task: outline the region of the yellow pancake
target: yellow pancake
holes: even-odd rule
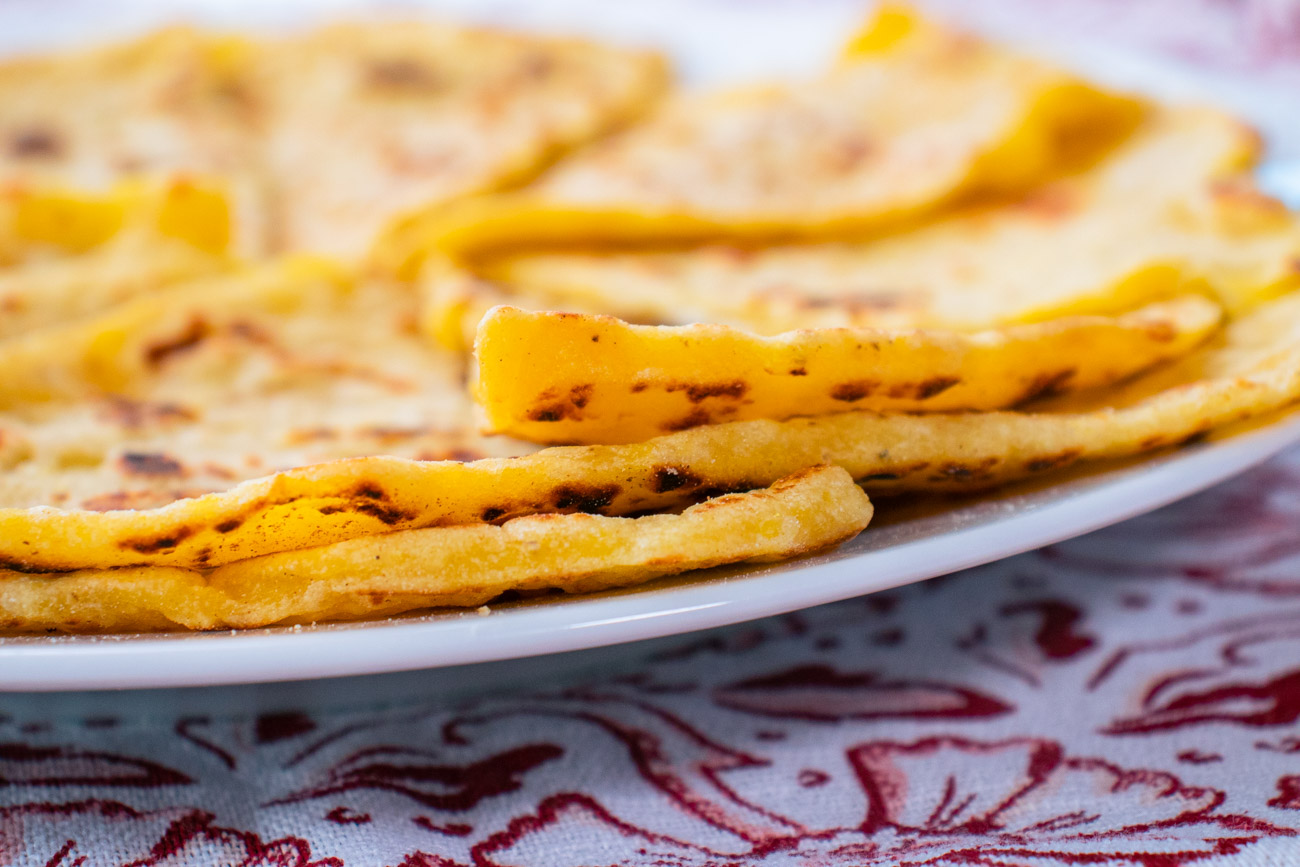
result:
[[[479,325],[473,386],[491,431],[549,443],[624,443],[721,421],[819,415],[862,409],[919,412],[1001,409],[1049,393],[1068,392],[1116,383],[1161,362],[1181,357],[1213,333],[1222,313],[1216,304],[1198,296],[1189,296],[1116,317],[1074,317],[971,334],[855,328],[805,330],[765,338],[724,326],[635,326],[612,317],[559,313],[531,313],[508,307],[493,308]]]
[[[528,35],[409,20],[334,25],[264,48],[251,84],[267,103],[266,169],[274,181],[280,219],[278,247],[348,256],[362,254],[382,226],[393,216],[528,179],[563,152],[640,115],[657,100],[669,77],[662,59],[651,53],[626,50],[577,39]]]
[[[222,178],[236,208],[236,248],[252,254],[264,250],[268,239],[267,191],[256,159],[258,110],[242,74],[254,55],[250,41],[216,36],[177,26],[119,44],[48,55],[23,57],[0,62],[0,185],[18,184],[105,192],[123,178],[148,177],[164,181],[197,177]]]
[[[347,258],[363,252],[384,223],[406,211],[527,179],[564,151],[638,115],[656,99],[668,76],[658,56],[573,39],[521,35],[428,22],[389,21],[329,26],[301,36],[257,40],[174,27],[120,44],[0,62],[0,188],[14,183],[89,191],[105,191],[121,178],[222,178],[234,203],[236,250],[247,255],[308,248]]]
[[[927,25],[879,53],[839,67],[812,81],[678,96],[645,121],[576,155],[523,191],[431,211],[383,238],[375,254],[380,263],[403,274],[429,251],[480,252],[486,249],[546,243],[764,238],[878,230],[966,198],[1019,190],[1099,151],[1129,130],[1142,112],[1135,100],[1104,93],[1057,69],[954,32]]]
[[[975,490],[1085,460],[1124,457],[1178,443],[1234,421],[1289,406],[1300,397],[1300,295],[1291,294],[1265,304],[1229,326],[1209,344],[1180,361],[1139,378],[1118,393],[1092,398],[1101,405],[1065,406],[1056,411],[947,413],[921,415],[856,412],[783,421],[757,420],[708,425],[630,445],[558,447],[506,460],[416,461],[382,455],[306,466],[151,510],[102,512],[21,508],[0,509],[0,558],[9,568],[41,571],[141,564],[207,566],[393,530],[499,521],[541,512],[587,512],[614,516],[676,508],[722,492],[751,490],[818,463],[843,466],[870,491]]]
[[[427,298],[426,325],[445,345],[466,347],[485,309],[500,302],[541,309],[608,312],[634,321],[668,323],[717,322],[772,335],[793,328],[857,326],[973,330],[1082,314],[1111,314],[1188,291],[1206,291],[1235,312],[1300,284],[1300,222],[1276,202],[1258,193],[1243,170],[1258,148],[1253,132],[1225,115],[1203,108],[1160,111],[1126,144],[1099,166],[1036,190],[1016,202],[967,210],[912,230],[871,241],[756,247],[708,245],[685,250],[538,252],[487,258],[469,268],[432,263],[421,277]]]
[[[103,196],[14,187],[0,194],[0,334],[0,339],[100,312],[120,302],[158,291],[186,280],[227,270],[234,265],[225,252],[229,242],[230,220],[226,198],[219,189],[186,181],[177,181],[161,186],[124,183]]]
[[[481,525],[414,530],[245,560],[205,572],[165,567],[83,570],[54,576],[0,572],[0,630],[81,632],[237,628],[390,615],[421,608],[482,605],[508,590],[585,592],[639,584],[661,576],[730,563],[784,559],[837,544],[857,534],[871,520],[872,504],[841,468],[811,469],[761,490],[719,497],[677,514],[613,519],[581,514],[522,517],[499,526]]]
[[[70,325],[46,328],[0,342],[0,468],[0,506],[26,514],[37,528],[92,510],[145,510],[220,490],[281,470],[356,455],[390,454],[412,458],[464,460],[530,450],[524,445],[478,436],[464,385],[462,359],[428,346],[413,329],[415,301],[406,287],[355,278],[347,271],[323,261],[295,260],[209,278],[155,293]],[[393,517],[361,494],[355,519],[375,531],[387,529]],[[126,526],[148,527],[147,511],[121,511]],[[143,543],[123,543],[118,561],[137,562]],[[76,559],[76,545],[58,554],[28,540],[20,548]]]

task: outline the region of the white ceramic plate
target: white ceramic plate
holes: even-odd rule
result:
[[[490,614],[441,614],[369,623],[198,635],[0,639],[0,690],[85,690],[229,684],[332,677],[461,665],[591,648],[724,625],[898,586],[1020,553],[1135,516],[1222,481],[1300,441],[1300,413],[1260,428],[1128,467],[1101,471],[1042,489],[956,504],[930,516],[891,520],[888,507],[869,531],[833,553],[767,568],[714,570],[627,591],[572,598],[551,598],[496,607]],[[457,15],[662,44],[695,83],[807,72],[823,64],[848,28],[862,17],[865,0],[774,0],[758,5],[738,0],[554,0],[547,2],[424,0],[424,5],[448,7]],[[280,24],[368,5],[364,0],[254,2],[130,0],[107,21],[88,0],[68,0],[81,14],[49,13],[39,4],[0,5],[0,53],[139,28],[182,15],[220,25]],[[1279,156],[1264,173],[1273,190],[1300,207],[1300,169],[1295,161],[1299,132],[1292,117],[1279,118],[1287,100],[1262,94],[1259,88],[1071,40],[1046,47],[1100,80],[1178,99],[1203,98],[1235,107],[1267,130]]]
[[[637,589],[578,597],[553,597],[499,606],[484,616],[473,612],[429,615],[376,622],[196,635],[22,638],[0,639],[0,690],[69,690],[229,684],[331,677],[459,665],[583,649],[680,633],[781,613],[922,580],[1037,548],[1132,517],[1213,485],[1259,463],[1300,440],[1300,413],[1293,413],[1264,427],[1131,466],[1092,474],[1037,490],[968,502],[924,516],[873,527],[835,552],[759,569],[717,569],[658,582]]]

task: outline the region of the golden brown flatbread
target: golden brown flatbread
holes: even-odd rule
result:
[[[561,313],[534,313],[503,306],[491,310],[479,325],[472,382],[490,430],[544,443],[624,443],[721,421],[834,414],[855,409],[919,413],[1004,409],[1047,394],[1103,388],[1186,354],[1215,332],[1222,310],[1212,301],[1194,295],[1150,305],[1117,317],[1081,316],[968,334],[857,328],[803,330],[765,338],[721,325],[636,326],[611,317]]]
[[[1158,111],[1128,142],[1098,166],[1040,188],[1010,203],[968,209],[918,228],[869,241],[747,247],[714,244],[675,250],[582,250],[522,253],[485,258],[468,264],[432,263],[422,278],[428,300],[426,327],[445,345],[467,347],[482,314],[496,303],[511,303],[532,308],[608,312],[639,322],[717,322],[771,335],[794,328],[836,327],[933,328],[965,331],[1080,314],[1111,314],[1188,291],[1206,292],[1235,312],[1300,285],[1300,221],[1274,200],[1260,194],[1243,171],[1258,150],[1254,133],[1229,116],[1205,108]]]
[[[147,564],[194,568],[396,530],[502,521],[539,512],[586,512],[615,516],[678,508],[724,492],[751,490],[818,463],[842,466],[870,491],[976,490],[1082,461],[1131,456],[1188,440],[1236,420],[1281,409],[1300,399],[1300,293],[1272,300],[1228,327],[1219,338],[1181,361],[1140,378],[1121,391],[1092,397],[1101,405],[1062,406],[1053,411],[948,413],[922,415],[857,412],[782,421],[759,420],[708,425],[630,445],[559,447],[504,460],[415,461],[381,455],[306,466],[151,510],[102,512],[40,508],[0,508],[0,559],[11,569],[40,571]]]
[[[220,180],[227,186],[236,216],[236,250],[249,255],[306,248],[349,259],[362,252],[385,222],[409,210],[526,179],[563,152],[636,116],[654,101],[666,84],[665,64],[655,55],[572,39],[523,35],[420,21],[380,21],[330,26],[305,35],[272,39],[218,35],[177,27],[118,45],[0,62],[0,189],[11,183],[104,191],[123,178]]]
[[[277,210],[277,248],[314,251],[349,258],[360,255],[390,219],[415,210],[527,180],[564,152],[640,115],[656,101],[667,84],[667,71],[659,56],[568,38],[517,34],[418,21],[400,20],[329,26],[302,37],[264,46],[251,85],[266,104],[265,168],[274,187]]]
[[[722,496],[675,514],[616,519],[583,514],[526,516],[498,526],[484,524],[414,530],[244,560],[204,572],[168,567],[84,570],[52,576],[0,571],[0,630],[86,632],[234,628],[385,616],[422,608],[481,605],[509,590],[533,592],[555,588],[574,593],[637,585],[661,576],[730,563],[786,559],[840,543],[858,533],[870,520],[873,506],[841,468],[814,468],[757,491]]]
[[[143,177],[167,181],[201,176],[221,179],[228,187],[238,215],[238,249],[248,252],[262,252],[268,239],[266,186],[258,168],[256,131],[260,111],[241,72],[251,60],[254,47],[245,39],[216,36],[177,26],[125,43],[79,51],[11,59],[0,63],[0,187],[12,184],[105,192],[121,179]]]
[[[222,191],[179,179],[161,186],[122,182],[104,196],[13,186],[0,193],[0,338],[6,338],[99,313],[119,303],[165,289],[188,280],[229,270],[236,264],[227,252],[231,223],[228,203]]]
[[[148,510],[290,468],[356,455],[390,454],[425,460],[464,460],[530,450],[527,446],[478,436],[463,386],[462,360],[430,346],[413,330],[414,300],[406,286],[357,279],[346,270],[323,261],[298,259],[199,281],[126,304],[99,316],[0,342],[0,361],[7,373],[0,387],[0,507],[31,510],[37,524],[59,518],[41,507],[75,510]],[[374,505],[362,520],[386,529],[385,515]]]
[[[678,95],[640,124],[587,148],[520,192],[472,201],[450,209],[435,208],[380,240],[376,261],[403,274],[432,251],[457,253],[555,243],[616,243],[808,237],[877,231],[971,198],[1022,190],[1065,168],[1097,156],[1131,129],[1144,110],[1137,101],[1099,90],[1060,70],[936,25],[918,24],[917,29],[874,55],[860,57],[810,81],[753,86],[722,92]]]

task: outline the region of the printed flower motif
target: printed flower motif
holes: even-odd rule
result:
[[[1094,689],[1131,678],[1133,683],[1127,686],[1131,710],[1111,721],[1104,731],[1110,734],[1140,734],[1212,723],[1232,723],[1254,727],[1293,725],[1300,717],[1300,671],[1295,662],[1300,644],[1300,611],[1290,610],[1227,622],[1167,639],[1122,646],[1112,653],[1091,680]]]
[[[185,774],[149,760],[65,747],[35,747],[16,743],[0,744],[0,785],[59,786],[86,786],[152,788],[185,784],[192,782]]]
[[[265,842],[255,833],[218,826],[210,813],[186,807],[142,812],[122,803],[93,799],[68,803],[32,803],[0,809],[0,854],[4,854],[11,839],[16,840],[26,863],[44,863],[48,867],[180,867],[209,863],[232,867],[343,867],[338,859],[311,860],[309,843],[300,837],[287,837]],[[37,841],[63,841],[46,853],[35,850]]]
[[[914,743],[872,742],[850,748],[849,758],[868,797],[868,813],[859,827],[765,839],[742,855],[719,853],[622,822],[592,797],[573,794],[547,799],[535,813],[516,818],[509,828],[474,847],[474,862],[502,866],[540,863],[547,858],[567,863],[652,864],[662,867],[717,867],[752,864],[767,867],[819,867],[824,864],[998,866],[1030,860],[1036,865],[1115,864],[1172,865],[1240,851],[1265,837],[1293,835],[1292,831],[1249,818],[1218,813],[1222,792],[1188,785],[1161,771],[1122,769],[1099,759],[1067,757],[1056,742],[1032,739],[980,742],[951,738],[929,738]]]
[[[770,717],[828,721],[855,719],[908,718],[934,718],[953,719],[1001,716],[1010,713],[1013,708],[999,699],[957,684],[931,680],[913,680],[883,677],[874,672],[842,672],[825,665],[805,665],[719,687],[715,692],[715,700],[724,707]]]
[[[525,776],[536,767],[561,756],[564,750],[552,744],[527,744],[463,765],[449,764],[428,752],[398,747],[373,747],[358,751],[332,767],[323,782],[270,803],[284,804],[369,789],[394,792],[432,809],[461,811],[469,810],[482,800],[519,789]]]
[[[1279,809],[1292,810],[1300,810],[1300,775],[1283,775],[1276,780],[1277,794],[1268,801],[1268,805]]]

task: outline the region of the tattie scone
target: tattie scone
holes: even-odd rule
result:
[[[525,180],[564,152],[638,116],[653,104],[668,82],[665,65],[657,55],[575,39],[516,34],[437,22],[396,20],[334,25],[301,34],[272,38],[210,33],[179,26],[116,45],[0,62],[0,186],[14,184],[105,191],[124,177],[163,181],[199,177],[218,179],[226,186],[236,214],[235,250],[249,255],[288,250],[313,250],[351,259],[363,252],[386,222],[408,211]]]
[[[913,31],[873,54],[856,56],[814,79],[675,96],[638,124],[586,148],[520,191],[473,200],[449,209],[435,208],[382,238],[374,256],[380,265],[407,274],[431,252],[465,254],[539,244],[688,242],[714,240],[754,241],[884,231],[963,202],[1019,192],[1053,175],[1094,159],[1130,131],[1144,112],[1140,101],[1102,91],[1055,67],[952,31],[919,22]]]
[[[1259,193],[1247,171],[1258,151],[1258,137],[1238,120],[1208,108],[1154,110],[1133,136],[1096,164],[1004,202],[963,208],[911,230],[863,241],[829,241],[742,246],[715,242],[683,248],[522,250],[430,262],[422,276],[426,329],[447,346],[468,348],[483,312],[500,302],[533,309],[607,312],[634,321],[673,324],[697,321],[723,323],[764,334],[814,327],[924,328],[969,331],[1080,314],[1113,314],[1192,290],[1210,295],[1233,311],[1245,311],[1258,302],[1300,286],[1300,222],[1278,202]]]

